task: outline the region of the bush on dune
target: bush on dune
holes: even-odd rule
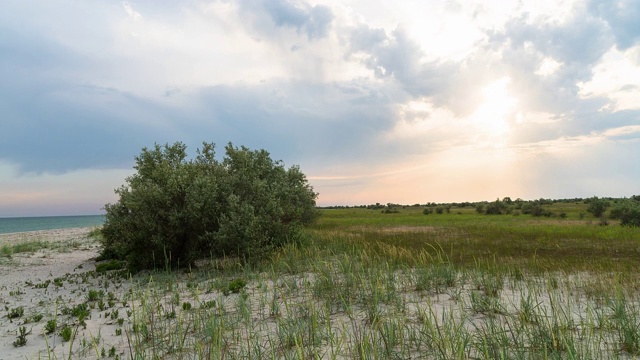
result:
[[[611,211],[611,218],[620,219],[621,225],[626,226],[631,226],[640,227],[640,197],[635,196],[630,199],[625,200],[617,204]]]
[[[315,205],[316,194],[303,173],[295,166],[286,169],[281,162],[272,160],[268,151],[234,147],[230,142],[225,148],[226,154],[222,162],[215,159],[215,144],[204,143],[194,159],[187,160],[186,146],[179,142],[172,145],[156,145],[151,149],[144,148],[136,159],[135,174],[126,179],[126,184],[115,190],[120,199],[117,203],[105,205],[106,221],[102,231],[103,257],[127,260],[131,269],[136,270],[168,266],[188,266],[195,260],[204,256],[236,256],[246,261],[256,260],[280,246],[299,239],[301,227],[312,223],[318,215]]]

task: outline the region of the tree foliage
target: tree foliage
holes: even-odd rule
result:
[[[486,206],[485,213],[485,214],[490,215],[497,215],[502,214],[506,212],[508,207],[506,202],[504,201],[500,201],[500,199],[496,199],[495,201],[490,203]]]
[[[133,270],[167,266],[187,266],[201,256],[237,256],[245,260],[254,260],[285,244],[299,239],[301,227],[312,223],[318,215],[315,205],[316,194],[304,175],[296,165],[286,169],[280,161],[273,161],[267,151],[234,147],[230,142],[225,148],[226,154],[221,162],[215,158],[215,144],[205,143],[193,159],[188,159],[185,145],[179,142],[172,145],[156,145],[151,149],[143,148],[141,154],[135,158],[135,174],[126,179],[126,184],[115,190],[119,198],[118,203],[105,205],[106,221],[103,230],[103,256],[127,260]]]
[[[605,212],[610,205],[610,204],[607,200],[598,198],[599,197],[594,197],[589,199],[589,205],[587,209],[587,212],[591,213],[595,217],[599,217],[603,216]]]
[[[611,211],[611,218],[620,219],[620,224],[624,226],[629,226],[640,227],[640,197],[635,196],[630,199],[626,199],[617,203],[615,207]]]

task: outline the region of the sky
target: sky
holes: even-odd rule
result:
[[[483,201],[506,197],[528,199],[604,196],[627,197],[640,192],[640,0],[600,1],[560,0],[432,1],[330,0],[139,0],[133,1],[3,0],[0,15],[0,217],[91,214],[101,213],[105,204],[117,202],[116,190],[133,171],[134,158],[145,147],[182,141],[192,155],[203,142],[215,142],[220,156],[228,142],[269,151],[273,159],[300,166],[318,195],[318,205]]]

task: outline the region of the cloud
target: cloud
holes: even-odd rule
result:
[[[244,0],[240,2],[240,11],[245,15],[250,17],[256,32],[261,35],[272,33],[278,28],[290,28],[295,29],[298,34],[305,34],[309,40],[316,40],[327,36],[331,27],[334,16],[330,8],[324,5],[316,5],[312,6],[305,2],[300,2],[285,0],[266,0],[256,1]]]
[[[640,19],[640,1],[636,0],[621,0],[610,2],[605,2],[597,0],[590,0],[589,5],[590,11],[606,22],[615,37],[616,45],[619,50],[625,50],[636,45],[640,44],[640,22],[637,20]]]
[[[624,166],[635,161],[639,120],[637,75],[640,68],[636,0],[622,0],[610,4],[591,0],[552,2],[398,2],[246,0],[167,3],[145,0],[97,4],[45,2],[12,1],[0,15],[0,116],[0,162],[11,164],[12,189],[30,202],[47,192],[45,181],[78,181],[116,169],[130,169],[133,158],[143,146],[183,140],[192,150],[203,141],[263,148],[288,164],[299,164],[318,185],[324,202],[429,201],[459,195],[461,200],[503,197],[546,197],[571,188],[564,165],[583,176],[580,193],[597,187],[597,180],[609,181],[595,169],[598,165],[623,174],[610,181],[628,185],[623,176],[637,180],[637,172]],[[18,181],[29,181],[35,185],[20,190]]]
[[[2,201],[0,205],[0,217],[13,216],[58,215],[99,214],[106,203],[118,201],[114,189],[124,184],[124,179],[131,174],[132,170],[114,169],[108,169],[92,170],[88,169],[73,171],[62,174],[43,173],[39,174],[21,174],[15,165],[0,160],[0,197]]]
[[[379,28],[373,28],[362,24],[352,29],[348,37],[349,49],[346,55],[360,62],[372,71],[377,78],[390,78],[399,82],[407,92],[417,97],[433,95],[440,90],[447,87],[456,69],[455,65],[449,63],[427,62],[423,61],[425,53],[403,28],[399,27],[389,34]]]

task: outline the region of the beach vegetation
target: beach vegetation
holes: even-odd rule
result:
[[[513,201],[509,208],[534,203],[543,211],[567,216],[491,215],[476,212],[474,203],[413,205],[392,205],[398,212],[386,215],[383,208],[372,207],[320,209],[322,215],[314,225],[302,229],[307,241],[288,243],[269,253],[260,262],[246,266],[236,258],[206,258],[190,268],[149,270],[123,278],[116,271],[94,272],[91,265],[67,274],[28,279],[0,290],[6,304],[0,322],[7,333],[15,340],[28,314],[43,313],[57,321],[56,327],[32,323],[33,333],[62,334],[62,327],[69,330],[63,347],[58,336],[43,336],[48,348],[38,347],[41,341],[31,341],[34,357],[54,359],[71,358],[194,359],[198,358],[289,359],[314,358],[404,359],[420,357],[435,359],[627,359],[640,357],[640,280],[637,275],[639,227],[622,225],[614,210],[634,199],[611,199],[610,226],[602,226],[585,209],[590,205],[581,199],[561,201]],[[11,323],[4,314],[21,305],[25,315]],[[454,211],[424,216],[424,207],[451,207]],[[62,286],[35,286],[59,278]],[[12,296],[19,287],[25,295]]]
[[[20,306],[19,307],[13,308],[12,308],[9,310],[8,311],[7,317],[10,319],[14,319],[22,317],[24,314],[24,307]]]
[[[126,184],[117,189],[118,202],[105,205],[106,221],[102,229],[103,258],[127,259],[130,270],[186,267],[202,256],[220,257],[231,256],[247,261],[257,260],[285,244],[302,240],[301,227],[313,223],[318,214],[315,208],[316,195],[298,166],[286,168],[282,162],[272,160],[268,151],[234,147],[230,142],[225,148],[225,157],[220,161],[215,158],[215,144],[205,143],[194,158],[188,159],[185,144],[179,143],[142,149],[141,154],[135,158],[135,174],[126,179]]]
[[[51,334],[55,332],[57,328],[57,320],[55,319],[51,319],[50,321],[49,319],[45,325],[44,330],[45,334]]]
[[[25,326],[21,326],[19,329],[19,332],[16,340],[12,343],[14,347],[21,347],[26,345],[27,344],[27,340],[26,336],[31,332],[29,331],[28,333]]]
[[[96,264],[96,272],[99,273],[104,273],[108,271],[116,270],[120,270],[126,265],[121,261],[120,261],[112,259],[107,261]]]
[[[67,325],[64,325],[60,331],[60,335],[63,341],[64,342],[68,342],[71,340],[73,333],[73,331],[71,327]]]

